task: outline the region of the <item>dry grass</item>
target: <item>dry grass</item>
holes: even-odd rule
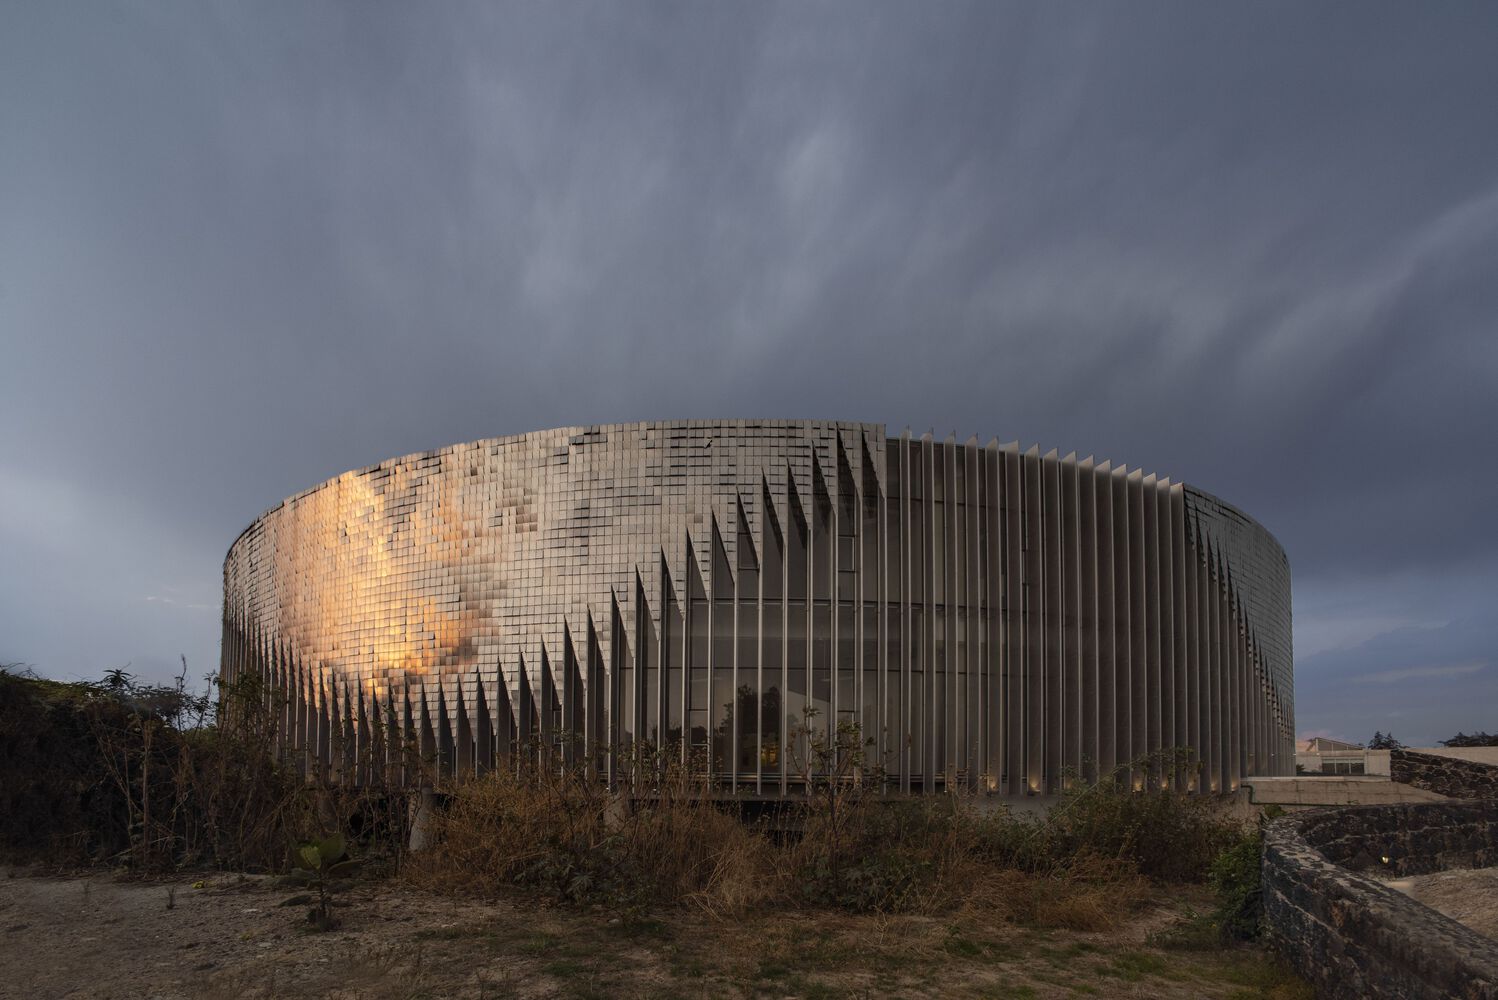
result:
[[[423,891],[396,884],[361,884],[351,891],[340,930],[308,935],[293,913],[274,904],[286,894],[269,880],[216,879],[202,889],[182,884],[175,909],[164,908],[160,884],[120,883],[96,876],[90,899],[76,880],[0,876],[2,926],[27,925],[27,932],[0,936],[0,962],[7,970],[6,988],[18,996],[138,997],[157,996],[412,998],[806,997],[1130,997],[1160,1000],[1310,997],[1306,988],[1254,947],[1162,945],[1155,940],[1211,902],[1202,887],[1153,888],[1139,913],[1108,931],[1020,925],[979,909],[942,914],[852,913],[761,906],[726,920],[682,908],[665,908],[650,919],[620,922],[585,908],[542,905],[533,893],[507,892],[492,901]],[[1046,877],[1019,874],[1012,885],[1027,893]]]
[[[1010,869],[976,869],[959,911],[962,915],[994,915],[1011,922],[1032,927],[1102,932],[1117,930],[1155,894],[1149,881],[1127,866],[1092,855],[1066,871],[1042,875]]]
[[[1106,932],[1124,925],[1150,895],[1152,881],[1192,881],[1234,829],[1201,801],[1103,786],[1072,797],[1046,817],[1019,819],[1003,811],[983,811],[962,795],[885,802],[856,792],[813,795],[789,816],[797,835],[772,837],[725,811],[689,773],[663,762],[653,795],[633,799],[610,791],[581,768],[529,757],[520,768],[453,782],[443,789],[446,804],[433,821],[434,848],[408,860],[402,874],[414,886],[488,897],[519,886],[565,904],[604,909],[633,921],[662,906],[676,906],[723,919],[764,911],[953,914],[1043,928]]]
[[[772,864],[770,843],[721,810],[680,775],[669,775],[652,800],[632,800],[611,792],[577,768],[543,767],[528,763],[515,771],[498,771],[448,784],[444,789],[446,805],[434,819],[431,832],[437,846],[408,860],[403,875],[417,886],[491,895],[504,888],[521,886],[543,891],[560,901],[631,912],[656,903],[680,903],[712,914],[733,915],[766,900],[764,873]]]

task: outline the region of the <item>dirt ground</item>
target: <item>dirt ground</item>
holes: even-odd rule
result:
[[[1498,867],[1480,869],[1453,870],[1389,881],[1390,885],[1408,894],[1416,900],[1458,921],[1491,938],[1498,940]]]
[[[278,905],[293,892],[262,879],[220,875],[169,882],[123,882],[104,875],[58,879],[12,870],[0,878],[0,996],[22,998],[327,997],[331,998],[504,997],[1054,997],[1309,997],[1306,987],[1260,951],[1207,945],[1158,947],[1210,904],[1199,891],[1170,891],[1118,932],[1093,933],[1025,928],[997,921],[840,915],[768,914],[732,921],[679,912],[624,924],[604,914],[540,907],[522,897],[488,902],[447,898],[394,885],[365,885],[350,891],[339,930],[315,934],[304,924],[303,909]]]

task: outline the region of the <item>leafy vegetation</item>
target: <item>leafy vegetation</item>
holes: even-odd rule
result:
[[[276,749],[273,737],[284,709],[285,696],[250,675],[224,686],[212,677],[203,693],[189,689],[184,671],[169,685],[144,684],[124,669],[111,670],[98,682],[58,682],[0,668],[0,856],[65,865],[108,864],[146,874],[198,866],[272,872],[284,866],[287,844],[304,841],[330,824],[359,833],[376,856],[397,860],[405,842],[407,807],[404,795],[309,773],[303,757]]]
[[[1262,834],[1258,829],[1244,834],[1238,842],[1225,850],[1215,859],[1210,868],[1209,883],[1219,899],[1215,922],[1224,936],[1237,940],[1250,940],[1258,937],[1262,925],[1261,874]]]
[[[348,856],[346,843],[341,835],[334,834],[319,841],[300,845],[292,853],[291,879],[315,891],[315,896],[293,897],[281,905],[312,904],[307,913],[307,919],[315,929],[324,931],[333,929],[337,924],[332,908],[334,894],[348,888],[348,881],[360,868],[361,862]]]

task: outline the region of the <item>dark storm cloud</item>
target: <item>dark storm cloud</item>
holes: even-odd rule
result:
[[[1498,11],[1477,7],[784,5],[124,5],[13,4],[0,15],[0,540],[0,657],[84,675],[126,659],[158,675],[183,651],[199,670],[215,661],[219,560],[236,533],[265,506],[344,469],[446,443],[558,425],[672,416],[816,415],[1076,448],[1188,480],[1242,505],[1280,537],[1296,572],[1302,724],[1365,738],[1388,683],[1342,699],[1316,680],[1368,659],[1368,673],[1481,664],[1441,676],[1457,703],[1485,692],[1497,636],[1479,611],[1498,597],[1498,477],[1488,456],[1498,417],[1498,130],[1491,127]]]

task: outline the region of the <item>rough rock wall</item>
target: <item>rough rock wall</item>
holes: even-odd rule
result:
[[[1271,942],[1324,998],[1464,998],[1468,1000],[1498,1000],[1498,944],[1353,868],[1376,868],[1398,875],[1498,864],[1498,800],[1357,807],[1304,813],[1283,818],[1267,827],[1262,871],[1265,918]]]
[[[1460,799],[1484,798],[1498,799],[1498,767],[1477,762],[1401,749],[1396,749],[1390,752],[1390,773],[1393,781]]]

